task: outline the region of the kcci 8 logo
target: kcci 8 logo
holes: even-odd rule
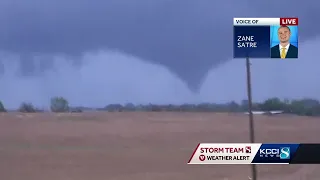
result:
[[[260,156],[261,157],[279,157],[281,159],[290,159],[290,147],[282,147],[278,148],[271,148],[261,149],[259,150]]]

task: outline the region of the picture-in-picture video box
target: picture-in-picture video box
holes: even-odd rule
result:
[[[253,58],[280,58],[284,59],[289,58],[298,58],[298,18],[234,18],[234,58],[244,58],[248,57]]]

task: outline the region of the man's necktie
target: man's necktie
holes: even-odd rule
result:
[[[281,48],[281,57],[283,60],[286,56],[286,48]]]

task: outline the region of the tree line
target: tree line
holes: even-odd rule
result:
[[[131,103],[123,104],[109,104],[104,107],[100,108],[76,107],[70,107],[68,102],[65,98],[61,97],[52,97],[50,104],[50,110],[53,112],[72,112],[95,111],[122,112],[134,111],[157,112],[161,112],[165,111],[170,112],[248,112],[248,101],[244,100],[240,103],[234,102],[234,101],[227,103],[222,104],[214,103],[186,104],[182,104],[178,105],[170,104],[161,105],[155,104],[135,104]],[[286,99],[282,100],[278,98],[270,98],[260,103],[253,103],[252,107],[253,111],[272,111],[279,110],[288,113],[305,116],[320,116],[320,103],[318,100],[309,98],[290,100]],[[17,111],[24,112],[42,112],[43,110],[35,108],[31,103],[22,103]],[[0,112],[5,112],[7,111],[4,106],[4,104],[0,102]]]

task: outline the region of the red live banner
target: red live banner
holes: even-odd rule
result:
[[[280,18],[280,25],[283,26],[297,26],[298,24],[298,18]]]

